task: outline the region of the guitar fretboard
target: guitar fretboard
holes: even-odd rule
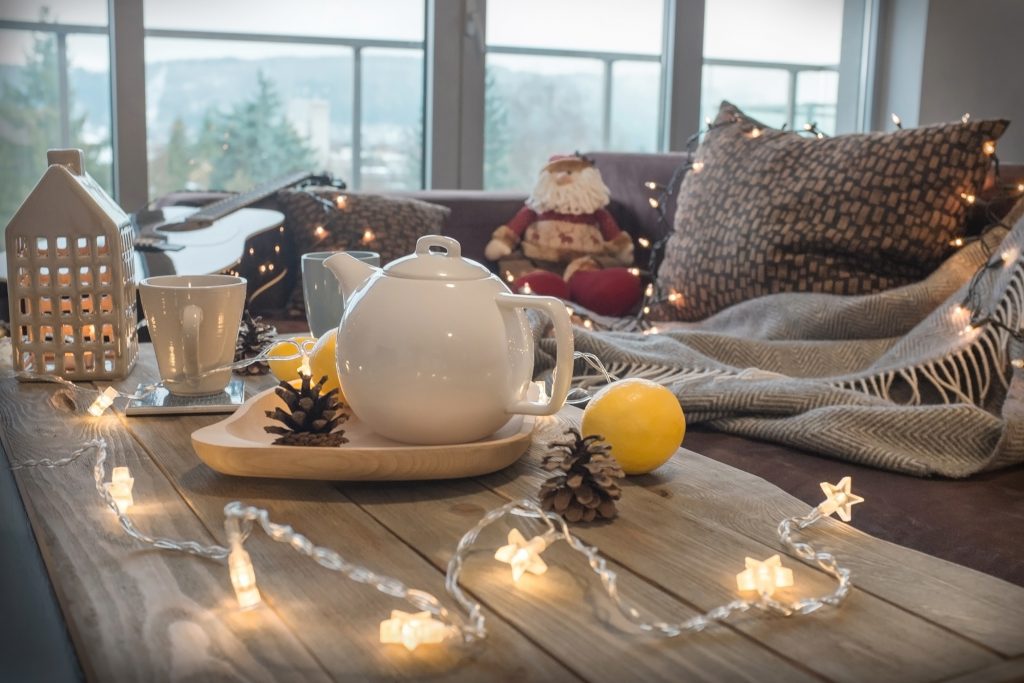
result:
[[[298,183],[312,176],[309,172],[295,172],[260,184],[245,192],[231,196],[205,206],[190,217],[190,220],[215,221],[239,209],[246,207],[263,199],[285,188]]]

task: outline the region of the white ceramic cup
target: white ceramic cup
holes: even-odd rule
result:
[[[225,275],[197,275],[193,276],[159,276],[146,279],[140,283],[139,290],[162,380],[170,392],[179,395],[205,395],[221,392],[230,381],[231,370],[210,372],[232,362],[246,295],[246,280],[240,277]]]
[[[315,252],[302,255],[301,260],[304,301],[307,319],[312,334],[318,337],[329,331],[338,327],[344,310],[344,299],[338,282],[333,273],[322,265],[325,260],[337,253],[346,253],[359,260],[376,267],[380,266],[380,253],[369,251],[347,251],[345,252]]]

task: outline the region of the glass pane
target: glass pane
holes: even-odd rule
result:
[[[325,168],[344,180],[351,177],[352,141],[352,49],[344,47],[158,38],[146,39],[147,127],[151,198],[179,189],[211,189],[244,190],[259,182],[297,170],[319,171]]]
[[[658,130],[661,68],[659,63],[622,61],[613,63],[613,74],[610,149],[645,152],[654,152],[658,146]]]
[[[599,149],[602,145],[602,98],[603,64],[597,60],[488,54],[486,59],[484,185],[485,189],[509,189],[528,190],[533,184],[539,171],[551,155]]]
[[[0,44],[4,45],[3,68],[0,72],[0,201],[0,224],[5,228],[11,217],[31,190],[46,167],[46,150],[61,138],[60,104],[59,93],[56,48],[56,38],[53,34],[3,30],[0,33]]]
[[[423,79],[424,67],[422,50],[364,49],[362,53],[362,119],[360,188],[368,190],[413,189],[422,187],[423,167]]]
[[[263,34],[380,39],[423,42],[424,36],[425,12],[423,0],[299,0],[291,0],[285,3],[268,0],[160,0],[144,0],[144,15],[147,28]]]
[[[787,105],[789,82],[789,72],[777,69],[718,66],[705,65],[703,69],[701,101],[701,120],[708,118],[714,119],[723,100],[728,100],[742,109],[745,113],[769,126],[780,127],[787,122]]]
[[[834,135],[836,125],[836,105],[838,93],[838,73],[834,71],[806,71],[798,73],[796,100],[795,123],[797,127],[809,122],[816,123],[819,129],[827,135]]]
[[[659,0],[633,0],[628,3],[615,0],[488,0],[486,14],[486,33],[488,45],[492,45],[607,52],[620,52],[659,55],[662,49],[663,3]]]
[[[69,71],[71,146],[83,148],[86,155],[86,167],[89,174],[99,182],[107,192],[113,195],[113,164],[109,54],[109,43],[106,35],[70,34],[67,38],[67,51]]]
[[[82,147],[86,154],[86,170],[110,192],[111,186],[110,108],[107,36],[72,34],[66,40],[68,67],[67,93],[70,111],[62,113],[58,65],[58,39],[55,33],[0,30],[0,44],[4,45],[0,58],[0,234],[46,169],[46,151],[52,147]]]
[[[20,21],[44,21],[70,24],[107,26],[108,21],[107,0],[15,0],[17,1],[0,3],[0,19]]]
[[[843,0],[719,0],[705,0],[704,57],[708,59],[720,59],[825,65],[839,64],[842,27]]]

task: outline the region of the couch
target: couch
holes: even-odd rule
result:
[[[872,535],[1024,585],[1024,466],[979,475],[966,480],[922,479],[832,460],[787,447],[709,431],[698,426],[690,428],[683,444],[686,448],[764,478],[813,506],[822,500],[818,482],[835,482],[845,475],[853,475],[857,492],[868,500],[856,509],[852,525]],[[670,229],[675,206],[670,196],[665,208],[666,222],[661,221],[648,199],[658,194],[644,186],[646,180],[665,185],[687,157],[682,153],[648,154],[618,153],[591,153],[612,195],[611,211],[619,223],[636,241],[644,237],[653,244]],[[452,211],[442,232],[461,241],[464,256],[484,262],[483,251],[493,229],[514,215],[527,196],[523,193],[441,190],[426,190],[398,194],[446,206]],[[1024,165],[1002,165],[1001,178],[1004,183],[1024,183]],[[185,193],[166,198],[167,203],[203,203],[222,195]],[[980,208],[971,215],[969,231],[980,231],[988,222]],[[659,480],[657,472],[632,480],[642,486],[656,486]],[[994,203],[990,208],[999,216],[1010,208],[1010,202]],[[637,244],[637,263],[646,264],[649,251]],[[296,325],[280,320],[280,329],[296,329]]]

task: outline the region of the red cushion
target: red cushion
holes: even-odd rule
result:
[[[512,291],[516,293],[529,293],[539,295],[553,296],[565,300],[569,299],[569,287],[561,276],[551,272],[540,270],[536,270],[521,276],[514,281],[511,286]],[[530,292],[524,291],[528,283]]]
[[[625,268],[610,268],[599,270],[580,270],[573,274],[569,282],[569,292],[572,300],[596,313],[609,316],[622,316],[628,314],[640,301],[642,294],[642,284],[639,277],[631,273]]]

